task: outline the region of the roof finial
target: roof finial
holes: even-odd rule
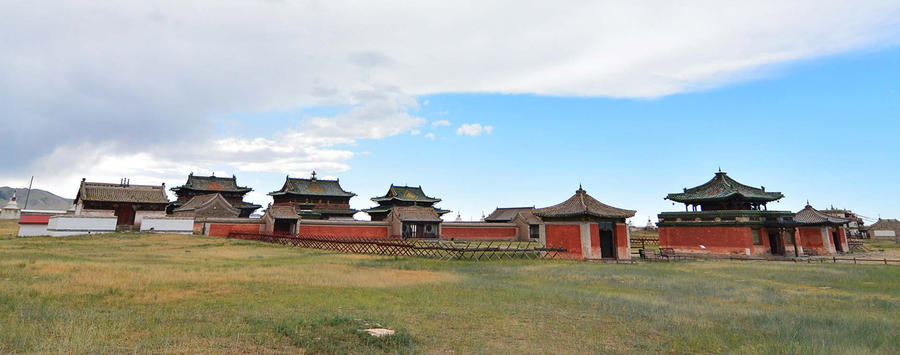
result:
[[[808,198],[806,201],[806,206],[809,207],[810,205]]]
[[[311,179],[313,180],[317,179],[316,178],[317,173],[313,170],[311,174]]]
[[[721,173],[722,171],[720,165],[718,168],[718,172]]]
[[[579,183],[579,189],[575,192],[578,193],[583,193],[585,192],[582,186],[582,183]]]

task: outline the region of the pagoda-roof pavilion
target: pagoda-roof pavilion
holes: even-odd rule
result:
[[[384,196],[380,197],[371,198],[371,200],[379,203],[394,200],[407,202],[424,203],[428,203],[433,204],[441,201],[441,199],[427,196],[422,189],[421,186],[416,187],[406,186],[396,186],[392,184],[387,192]]]
[[[815,209],[807,202],[805,208],[795,214],[793,220],[806,225],[841,225],[849,223],[850,219],[841,218],[830,215]]]
[[[559,204],[544,208],[534,210],[535,215],[542,218],[561,218],[582,217],[587,216],[600,218],[621,219],[632,218],[637,211],[618,208],[607,205],[590,196],[580,185],[579,188],[571,198]]]
[[[753,209],[757,206],[781,199],[785,196],[779,192],[767,192],[764,187],[758,188],[739,183],[720,170],[712,179],[701,185],[691,188],[685,188],[682,193],[672,193],[667,195],[665,199],[690,205],[701,205],[705,210],[740,209]]]
[[[236,176],[228,177],[204,176],[196,176],[192,173],[190,173],[186,183],[181,186],[171,188],[171,190],[177,193],[183,190],[190,190],[213,193],[220,192],[220,193],[229,192],[246,193],[252,191],[252,189],[248,187],[243,187],[236,184]]]
[[[340,197],[345,197],[349,198],[357,195],[343,189],[340,184],[339,179],[333,180],[317,179],[314,171],[310,179],[298,178],[291,178],[288,176],[283,186],[280,190],[269,193],[270,196],[295,195],[329,196]]]

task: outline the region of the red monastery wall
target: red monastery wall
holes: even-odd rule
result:
[[[299,236],[321,236],[336,237],[359,238],[371,238],[388,239],[388,226],[363,226],[341,225],[308,225],[300,224],[299,229]]]
[[[746,250],[750,248],[752,255],[768,249],[768,241],[764,229],[760,229],[760,238],[763,245],[754,246],[750,227],[740,226],[661,226],[659,230],[660,248],[672,248],[677,252],[700,253],[731,254],[746,254]],[[706,246],[703,250],[700,245]]]
[[[208,226],[208,235],[211,236],[227,237],[230,233],[234,232],[239,233],[260,233],[260,224],[228,224],[210,223]]]
[[[546,245],[549,247],[559,247],[566,248],[568,254],[573,257],[582,258],[581,243],[581,237],[580,226],[576,224],[572,225],[557,225],[547,224],[545,228],[546,234]]]
[[[458,227],[460,226],[451,227],[444,224],[441,228],[441,234],[444,239],[452,238],[456,240],[514,240],[517,236],[517,228],[513,227],[504,227],[500,228],[494,227]]]
[[[799,241],[805,253],[813,253],[819,255],[825,255],[830,254],[830,250],[824,243],[821,230],[821,227],[801,227],[797,229],[800,237],[798,241]]]

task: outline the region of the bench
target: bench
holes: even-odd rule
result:
[[[673,248],[660,248],[659,255],[660,257],[664,257],[667,259],[673,258],[677,258],[677,254],[675,252]]]

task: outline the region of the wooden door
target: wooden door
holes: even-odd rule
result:
[[[784,255],[784,247],[778,232],[769,232],[768,234],[771,253],[773,255]]]
[[[603,258],[616,258],[615,251],[615,247],[613,235],[613,231],[609,230],[599,230],[599,237],[601,256]]]
[[[117,217],[117,226],[130,225],[134,225],[135,215],[135,211],[132,205],[124,205],[116,208],[115,213]]]

